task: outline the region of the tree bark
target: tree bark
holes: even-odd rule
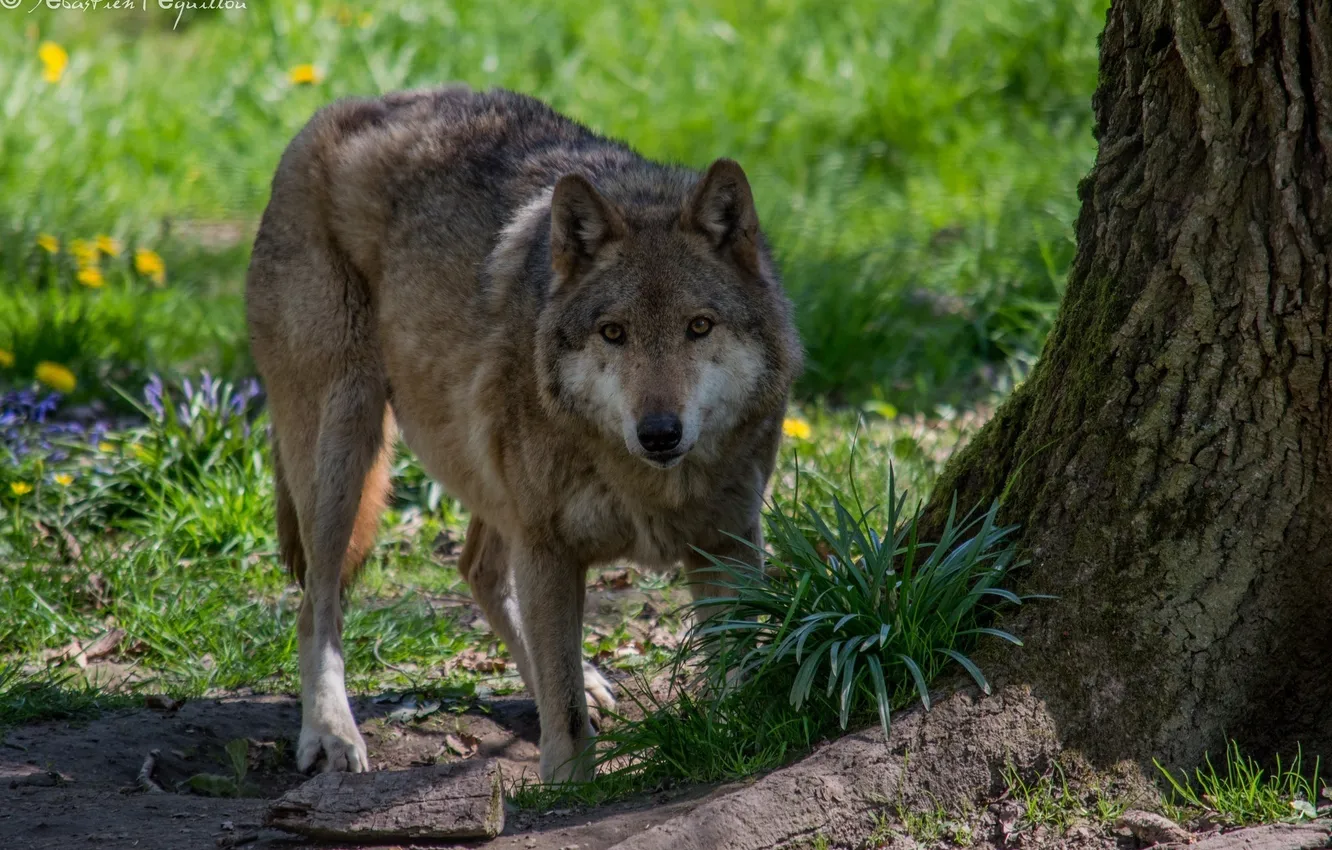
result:
[[[1026,640],[1025,650],[992,655],[1003,682],[1028,684],[1046,703],[1063,739],[1099,763],[1160,758],[1170,765],[1193,765],[1234,738],[1252,751],[1270,753],[1296,743],[1332,756],[1332,380],[1329,376],[1329,255],[1332,249],[1332,5],[1328,0],[1115,0],[1101,42],[1101,75],[1094,102],[1100,153],[1079,189],[1078,248],[1059,315],[1034,371],[944,473],[927,516],[936,523],[954,490],[963,506],[1004,496],[1003,518],[1021,524],[1022,545],[1032,562],[1018,579],[1020,591],[1057,594],[1058,600],[1029,603],[1008,625]]]

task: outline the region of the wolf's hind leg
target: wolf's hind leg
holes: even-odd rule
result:
[[[298,622],[298,630],[302,701],[302,727],[297,750],[297,768],[308,772],[323,755],[326,771],[362,772],[369,769],[365,743],[356,726],[346,694],[342,636],[341,590],[369,552],[387,491],[389,454],[384,381],[378,375],[350,372],[333,380],[323,398],[314,450],[312,499],[307,500],[309,521],[302,515],[301,530],[306,560],[305,591]]]

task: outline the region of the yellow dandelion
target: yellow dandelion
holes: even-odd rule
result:
[[[16,361],[13,353],[4,349],[0,349],[0,367],[7,368],[12,367]]]
[[[104,278],[100,269],[94,266],[89,266],[79,270],[76,277],[79,283],[90,288],[99,288],[103,286],[104,282]]]
[[[322,80],[322,75],[313,64],[306,63],[297,65],[290,70],[289,74],[289,78],[292,83],[298,85],[303,85],[316,84]]]
[[[40,45],[38,51],[38,57],[43,66],[43,78],[49,83],[59,83],[68,64],[69,58],[65,49],[58,44],[48,41]]]
[[[61,486],[69,486],[74,480],[72,475],[65,473],[58,473],[53,476],[54,481]]]
[[[16,496],[22,496],[32,491],[32,486],[25,482],[20,481],[10,482],[10,491]]]
[[[786,436],[800,440],[807,440],[811,437],[812,431],[811,427],[808,422],[802,419],[793,417],[788,417],[783,420],[782,428],[783,432]]]
[[[350,26],[354,19],[353,12],[350,8],[344,5],[339,7],[336,11],[336,19],[339,25],[345,27]]]
[[[99,258],[99,251],[97,245],[94,241],[82,239],[75,239],[70,242],[69,250],[74,257],[78,265],[85,267],[95,265]]]
[[[61,393],[68,394],[73,392],[77,384],[74,374],[65,366],[49,361],[41,361],[35,369],[35,377],[42,383]]]
[[[112,443],[103,441],[99,443],[97,447],[100,452],[107,453],[113,453],[116,447]]]
[[[96,237],[95,244],[98,251],[103,254],[113,257],[117,257],[121,254],[122,248],[120,242],[109,235],[101,234]]]
[[[54,235],[43,233],[38,236],[36,241],[38,246],[50,254],[56,254],[59,250],[59,240]]]
[[[140,249],[135,253],[134,262],[135,271],[148,277],[159,286],[164,284],[165,278],[165,265],[160,255],[150,249]]]

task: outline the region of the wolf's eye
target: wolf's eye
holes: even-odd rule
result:
[[[624,340],[624,331],[621,325],[609,323],[601,327],[600,332],[604,339],[609,342],[615,344],[621,344]]]
[[[688,328],[689,336],[696,339],[707,335],[711,330],[713,326],[713,322],[709,319],[705,317],[696,317],[690,323]]]

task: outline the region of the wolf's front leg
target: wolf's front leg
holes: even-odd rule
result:
[[[523,550],[514,553],[513,576],[533,675],[541,729],[540,777],[545,782],[586,781],[593,775],[592,729],[589,720],[582,656],[582,598],[585,591],[585,570],[552,553]]]
[[[341,639],[342,619],[337,588],[334,583],[331,600],[325,600],[308,588],[302,604],[298,622],[299,661],[301,685],[302,723],[297,750],[297,768],[304,772],[311,771],[322,754],[325,758],[324,771],[364,772],[369,769],[365,742],[357,727],[346,695]]]

